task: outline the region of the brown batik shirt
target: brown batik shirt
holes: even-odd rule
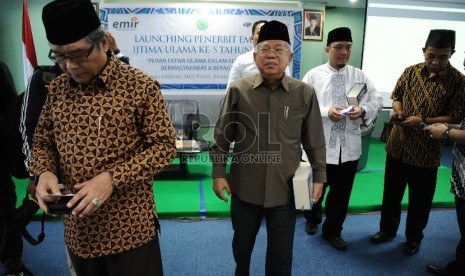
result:
[[[464,76],[457,70],[449,64],[447,67],[437,73],[434,77],[430,77],[427,69],[424,63],[420,63],[406,68],[400,77],[392,94],[391,99],[402,102],[402,109],[404,118],[411,116],[417,116],[427,118],[431,118],[448,115],[459,120],[465,116],[465,103]],[[395,125],[392,130],[386,144],[386,150],[388,154],[404,163],[420,167],[431,168],[436,168],[440,165],[441,147],[442,141],[431,139],[426,132],[419,128],[413,128],[403,127]]]
[[[108,63],[100,75],[88,85],[77,84],[66,73],[51,83],[48,95],[37,126],[32,154],[32,164],[30,168],[37,176],[46,171],[54,172],[65,187],[65,193],[77,193],[73,185],[87,181],[106,170],[111,174],[116,190],[94,215],[82,219],[72,215],[64,215],[65,242],[73,253],[83,258],[96,257],[118,253],[142,246],[156,237],[155,208],[153,189],[153,177],[169,164],[175,155],[175,134],[157,81],[139,70],[118,61],[112,55]]]

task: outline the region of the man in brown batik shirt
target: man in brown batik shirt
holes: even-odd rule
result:
[[[92,5],[89,0],[58,0],[47,4],[43,10],[42,17],[51,50],[49,56],[59,64],[64,73],[50,84],[48,95],[37,126],[33,144],[31,170],[38,178],[36,195],[41,207],[48,213],[48,204],[54,200],[48,195],[71,193],[76,195],[67,203],[73,213],[64,216],[65,241],[74,267],[78,275],[138,275],[162,275],[163,271],[157,234],[158,222],[156,214],[153,190],[153,177],[169,164],[175,155],[175,133],[170,121],[157,81],[139,70],[121,62],[108,50],[110,44]],[[64,187],[61,191],[58,183],[62,183]]]
[[[435,190],[438,168],[440,164],[442,142],[430,138],[428,134],[423,130],[424,126],[436,123],[458,123],[465,115],[465,109],[464,76],[450,64],[449,60],[455,51],[455,30],[431,30],[423,48],[424,62],[407,67],[401,75],[398,80],[392,94],[393,119],[396,123],[391,132],[386,144],[386,162],[383,198],[381,211],[380,230],[371,237],[371,242],[376,244],[383,243],[395,237],[400,223],[401,215],[401,202],[408,184],[409,199],[405,233],[406,239],[403,250],[406,255],[415,255],[419,251],[423,236],[423,230],[427,224]]]

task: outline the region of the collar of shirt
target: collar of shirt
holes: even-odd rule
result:
[[[281,79],[280,84],[286,92],[290,93],[289,84],[289,77],[284,74],[283,72],[283,76]],[[260,73],[259,73],[256,78],[255,81],[254,86],[253,88],[255,89],[262,85],[266,85],[265,79],[264,79]]]
[[[449,64],[445,66],[446,67],[440,69],[438,73],[433,77],[430,78],[445,78],[452,67],[450,63]],[[421,73],[424,77],[428,79],[430,75],[430,74],[427,68],[426,63],[423,63],[423,66],[420,67],[421,71]]]
[[[344,68],[338,70],[338,69],[333,68],[329,63],[328,61],[327,63],[326,63],[329,70],[336,73],[342,73],[346,71],[348,67],[347,65],[343,67]]]

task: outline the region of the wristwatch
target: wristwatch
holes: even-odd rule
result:
[[[442,137],[444,141],[445,141],[449,140],[450,136],[450,129],[449,127],[443,132]]]
[[[421,117],[422,121],[420,124],[420,128],[423,129],[425,129],[427,127],[426,120],[426,116],[423,116]]]
[[[114,53],[115,55],[118,59],[122,57],[124,57],[124,55],[119,49],[115,49]]]
[[[363,119],[365,117],[366,113],[365,109],[361,107],[360,106],[361,112],[361,116],[359,116]]]

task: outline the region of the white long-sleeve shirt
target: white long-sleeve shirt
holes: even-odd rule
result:
[[[339,155],[342,162],[358,160],[361,154],[361,134],[360,127],[362,120],[351,120],[347,116],[344,122],[339,123],[331,121],[328,116],[329,108],[335,105],[348,105],[346,97],[354,83],[367,83],[367,94],[359,105],[366,111],[365,119],[370,121],[374,119],[382,108],[382,98],[379,93],[375,88],[373,84],[361,70],[352,66],[348,65],[338,71],[327,63],[316,67],[307,72],[301,81],[309,84],[314,87],[319,103],[322,119],[326,144],[326,164],[339,164]],[[334,103],[334,94],[338,91],[344,95],[344,104],[338,103]]]

